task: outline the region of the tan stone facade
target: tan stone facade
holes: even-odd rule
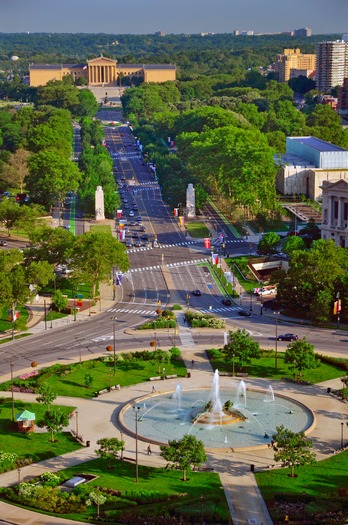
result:
[[[31,65],[29,69],[30,73],[30,86],[39,86],[46,85],[49,80],[62,80],[65,75],[72,75],[76,81],[79,77],[85,77],[89,85],[98,86],[113,86],[121,84],[124,78],[131,82],[135,79],[144,82],[155,82],[157,83],[176,80],[176,66],[168,64],[161,65],[119,64],[115,60],[104,57],[100,57],[87,61],[87,64],[68,65],[64,64],[60,65]]]
[[[283,54],[278,54],[276,60],[274,67],[279,76],[279,82],[286,82],[292,77],[297,76],[293,71],[300,70],[309,72],[313,72],[316,68],[316,54],[302,54],[299,48],[295,49],[284,49]]]

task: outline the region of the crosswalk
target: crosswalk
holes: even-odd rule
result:
[[[182,261],[171,263],[165,264],[164,266],[168,268],[178,267],[183,266],[194,265],[198,263],[206,262],[209,260],[206,258],[199,258],[201,259],[197,259],[189,261]],[[153,266],[144,267],[138,268],[132,268],[126,273],[133,273],[147,271],[151,271],[155,270],[160,269],[163,265],[155,265]]]
[[[204,241],[200,240],[196,240],[198,241],[188,241],[168,244],[162,243],[156,249],[160,248],[163,249],[176,247],[194,245],[202,245]],[[152,250],[156,248],[152,247],[153,246],[149,246],[145,247],[131,248],[127,250],[127,253],[137,253],[139,252]],[[236,240],[225,241],[228,243],[241,243],[245,242],[243,240],[235,239]]]
[[[213,307],[212,309],[199,309],[200,312],[205,313],[227,313],[233,311],[239,312],[237,311],[241,310],[241,308],[237,306],[234,306],[230,307],[216,307],[218,308]]]
[[[107,310],[107,311],[111,313],[126,313],[142,315],[155,316],[159,315],[153,310],[134,309],[122,308],[111,308]],[[156,306],[158,305],[154,305],[154,307]]]

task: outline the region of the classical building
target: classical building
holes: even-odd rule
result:
[[[58,65],[48,64],[33,64],[29,66],[30,80],[30,86],[39,86],[46,85],[49,80],[60,80],[67,75],[72,75],[75,81],[83,76],[87,81],[89,85],[96,86],[113,86],[131,82],[136,79],[142,82],[159,82],[172,81],[176,80],[176,66],[169,64],[118,64],[116,60],[101,56],[94,59],[88,60],[86,64],[62,64]]]
[[[324,181],[322,187],[322,216],[321,235],[322,239],[333,239],[337,246],[348,247],[348,182],[345,180],[339,180],[335,182]]]
[[[276,183],[277,191],[285,195],[304,195],[314,200],[320,198],[322,194],[322,186],[325,181],[333,182],[342,179],[348,181],[348,150],[344,149],[315,137],[287,137],[286,142],[286,154],[277,155],[276,162],[279,166]]]
[[[348,77],[348,42],[344,40],[339,41],[323,42],[317,44],[317,58],[316,85],[317,89],[323,92],[327,92],[337,86],[343,86],[344,78]]]
[[[278,73],[280,83],[281,82],[287,82],[289,79],[299,75],[298,70],[307,77],[316,69],[316,54],[303,54],[298,47],[297,49],[284,49],[283,53],[277,55],[274,67],[275,72]]]

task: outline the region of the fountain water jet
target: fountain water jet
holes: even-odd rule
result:
[[[241,405],[243,405],[245,409],[247,405],[246,403],[247,401],[246,390],[246,385],[244,381],[245,380],[241,380],[238,386],[237,391],[235,404],[237,407]],[[242,403],[240,403],[240,400],[242,400]]]
[[[267,402],[274,402],[274,391],[272,385],[268,385],[270,386],[268,387],[264,401]]]
[[[173,395],[173,399],[175,399],[176,400],[177,410],[180,410],[181,408],[182,389],[182,387],[181,383],[178,383],[176,387],[176,389]]]

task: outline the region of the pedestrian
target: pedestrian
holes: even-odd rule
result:
[[[193,359],[192,359],[191,363],[193,369],[194,366],[194,362],[195,363]]]
[[[149,444],[147,448],[147,455],[151,455],[152,453],[152,452],[150,444]]]
[[[185,324],[186,322],[186,317],[184,314],[183,321]]]
[[[154,385],[152,387],[152,393],[156,393],[157,391]]]

